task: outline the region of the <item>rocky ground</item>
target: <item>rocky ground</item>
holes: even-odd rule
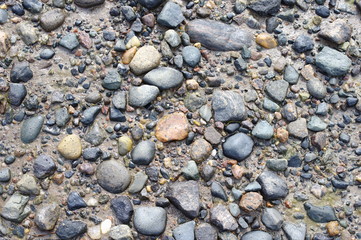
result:
[[[361,239],[361,143],[360,17],[361,1],[338,0],[194,0],[119,0],[115,1],[93,0],[8,0],[0,4],[0,216],[0,239],[108,239],[121,240],[142,239],[181,240],[302,240]]]

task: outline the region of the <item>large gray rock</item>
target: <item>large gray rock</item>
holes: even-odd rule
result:
[[[252,40],[253,36],[249,32],[233,26],[231,25],[216,21],[210,20],[197,19],[189,22],[186,26],[186,30],[192,42],[199,42],[205,47],[211,50],[220,51],[233,51],[240,50],[244,46],[249,46],[252,44]]]
[[[328,47],[324,47],[321,52],[316,55],[315,60],[316,65],[318,69],[328,75],[333,76],[342,76],[346,74],[349,70],[351,66],[351,60],[344,54],[334,49]]]
[[[234,91],[217,91],[213,94],[212,101],[212,106],[214,113],[214,117],[215,121],[238,121],[243,120],[246,116],[246,109],[242,95]]]
[[[20,134],[21,141],[24,143],[30,143],[34,141],[36,139],[40,132],[43,125],[44,119],[42,116],[34,116],[24,121],[21,127]]]
[[[200,200],[198,183],[195,181],[187,181],[183,182],[177,182],[170,184],[165,195],[169,199],[172,204],[188,217],[192,219],[196,218],[198,216],[200,209]]]
[[[306,236],[306,230],[307,232],[306,226],[304,223],[294,224],[296,223],[287,222],[285,223],[284,223],[283,227],[282,227],[286,235],[289,240],[304,240]]]
[[[10,221],[16,222],[20,222],[24,219],[30,214],[31,210],[26,205],[29,200],[29,196],[24,196],[18,193],[14,193],[5,203],[2,209],[1,214],[2,217]]]
[[[261,186],[262,187],[261,192],[263,196],[266,200],[274,200],[281,199],[285,198],[288,194],[288,187],[286,182],[276,174],[270,171],[264,171],[258,176],[257,181]]]
[[[166,225],[167,220],[167,216],[166,212],[163,208],[157,207],[140,207],[135,210],[133,221],[135,229],[140,233],[144,235],[153,236],[155,236],[159,235],[164,232]]]
[[[97,180],[100,186],[106,190],[112,193],[120,193],[124,191],[129,185],[131,180],[130,174],[126,167],[120,162],[115,160],[109,160],[103,162],[98,165],[96,173]]]
[[[271,240],[274,238],[269,233],[262,231],[251,231],[246,233],[242,236],[241,240]]]
[[[135,86],[130,88],[129,93],[129,97],[128,95],[129,105],[130,105],[134,107],[143,107],[150,103],[157,97],[159,93],[159,89],[155,86],[147,85],[141,85],[143,86],[135,87]]]
[[[36,213],[34,221],[35,223],[41,230],[48,231],[52,230],[55,226],[58,220],[60,213],[60,207],[55,203],[49,203],[51,204],[46,204],[39,208],[36,212]]]
[[[35,44],[38,40],[38,35],[36,30],[30,23],[26,22],[22,22],[17,25],[17,31],[18,33],[21,37],[23,41],[26,45],[31,45]]]
[[[158,23],[166,27],[173,28],[177,27],[181,22],[185,20],[181,8],[177,3],[170,1],[168,1],[164,6],[162,10],[159,14],[157,20]]]
[[[157,87],[162,90],[173,88],[179,86],[183,81],[183,74],[179,71],[175,69],[167,67],[161,67],[154,69],[149,72],[144,76],[143,81],[148,84],[153,85]]]
[[[225,142],[223,144],[223,152],[225,156],[230,158],[235,159],[238,161],[241,161],[247,158],[251,153],[252,152],[254,143],[251,137],[243,133],[238,133],[236,134],[231,136],[227,138]],[[238,146],[243,146],[241,147]]]
[[[261,218],[264,225],[269,229],[276,231],[280,230],[283,223],[283,217],[279,211],[273,208],[265,208],[262,215],[262,218]]]

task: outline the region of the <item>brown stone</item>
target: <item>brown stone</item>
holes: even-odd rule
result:
[[[64,173],[55,173],[52,178],[52,179],[55,183],[59,185],[63,183],[65,175],[64,177]]]
[[[79,171],[88,175],[93,175],[95,173],[95,169],[91,163],[84,163],[78,166],[79,170]]]
[[[306,65],[302,68],[300,74],[301,72],[302,77],[306,80],[311,80],[309,79],[315,78],[315,73],[311,65],[307,64],[309,65]]]
[[[284,69],[287,64],[287,62],[285,58],[283,57],[281,57],[275,61],[273,65],[274,70],[278,72],[283,72]]]
[[[91,39],[88,33],[81,31],[80,31],[78,35],[78,37],[80,45],[87,49],[90,49],[91,48],[93,44]]]
[[[196,141],[192,143],[190,153],[191,158],[197,162],[198,163],[203,161],[207,159],[211,153],[212,149],[212,147],[210,143],[203,139],[197,139]]]
[[[234,165],[233,165],[231,169],[233,177],[237,179],[241,179],[242,177],[245,173],[245,168],[242,167],[236,164]]]
[[[338,221],[331,221],[326,224],[326,228],[329,235],[333,237],[339,235],[340,233],[339,225]]]
[[[324,23],[318,35],[323,38],[336,44],[342,44],[350,39],[352,34],[352,28],[342,19],[338,19],[331,23]]]
[[[276,133],[276,137],[279,141],[283,143],[287,141],[289,136],[289,134],[287,130],[283,128],[277,128]]]
[[[218,145],[220,143],[222,136],[214,127],[209,127],[205,129],[205,131],[204,136],[207,141],[214,145]]]
[[[151,13],[148,14],[143,16],[141,19],[143,23],[144,24],[149,27],[153,28],[155,25],[155,16]]]
[[[266,33],[262,33],[258,35],[257,35],[256,39],[256,43],[265,48],[269,49],[277,47],[277,42],[275,38],[270,34]]]
[[[137,49],[137,47],[133,46],[135,47],[133,47],[129,49],[123,54],[122,59],[123,64],[129,64],[133,58],[136,53]]]
[[[263,200],[263,196],[258,193],[254,192],[250,192],[243,195],[240,201],[240,206],[243,210],[248,212],[257,210],[262,204]]]
[[[155,131],[155,135],[157,139],[163,142],[182,140],[186,138],[188,134],[188,121],[184,113],[178,112],[175,113],[166,115],[161,118],[158,122]]]
[[[320,150],[321,150],[326,147],[327,141],[327,135],[325,133],[321,132],[318,132],[314,134],[311,138],[311,143]]]

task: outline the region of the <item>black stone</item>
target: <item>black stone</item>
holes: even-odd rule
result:
[[[10,83],[9,94],[8,92],[9,103],[14,106],[20,106],[22,102],[26,96],[27,95],[27,91],[25,85],[20,83]]]
[[[20,62],[15,64],[14,63],[12,70],[11,68],[10,78],[11,82],[18,83],[22,82],[26,82],[33,78],[33,74],[32,70],[31,70],[28,62]]]
[[[121,196],[111,200],[111,205],[110,205],[117,218],[120,223],[124,224],[128,224],[130,221],[132,217],[134,210],[133,211],[133,206],[130,200],[127,196]]]
[[[83,154],[82,155],[85,160],[91,161],[95,161],[100,157],[102,156],[102,150],[100,148],[96,147],[89,147],[91,148],[87,148],[83,150]]]
[[[68,209],[72,211],[78,209],[87,207],[87,205],[83,199],[79,194],[78,192],[71,192],[68,196],[67,203]]]
[[[34,175],[38,178],[42,179],[51,176],[56,170],[56,166],[53,160],[50,156],[46,155],[41,155],[35,159],[33,167],[34,171]]]
[[[65,240],[69,240],[74,239],[78,236],[86,232],[87,228],[87,224],[84,222],[80,221],[64,220],[59,225],[56,231],[56,234],[60,239]]]

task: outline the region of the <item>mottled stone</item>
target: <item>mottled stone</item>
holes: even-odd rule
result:
[[[220,204],[221,205],[217,205],[211,209],[210,214],[210,219],[211,223],[215,225],[217,227],[222,231],[233,231],[237,229],[238,225],[238,224],[234,217],[233,217],[225,206]]]
[[[82,152],[82,148],[81,141],[78,135],[73,134],[65,137],[61,140],[57,148],[59,152],[64,158],[72,160],[76,160],[77,159],[81,156]]]
[[[261,33],[257,35],[256,39],[256,43],[265,48],[269,49],[277,47],[277,42],[276,40],[271,34],[267,33]]]
[[[215,121],[238,121],[243,120],[246,116],[246,110],[243,99],[242,95],[234,91],[217,91],[213,94],[212,101],[212,106],[214,113],[214,117]]]
[[[157,139],[163,142],[175,141],[182,140],[186,138],[188,134],[188,121],[184,113],[178,112],[166,115],[164,115],[158,122],[155,131],[155,135]]]

